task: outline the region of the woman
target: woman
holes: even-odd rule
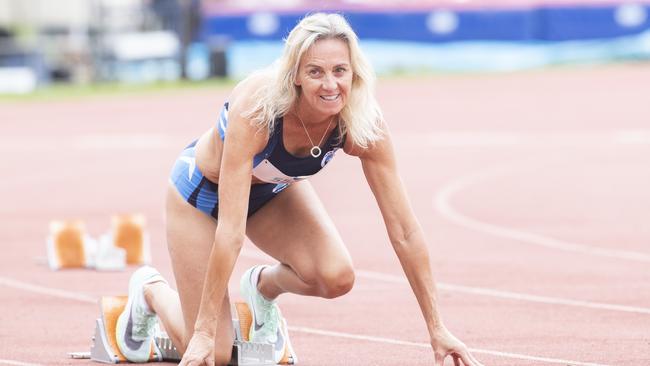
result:
[[[423,233],[409,205],[404,188],[397,173],[390,136],[373,94],[374,74],[361,52],[354,32],[340,14],[319,14],[305,17],[289,34],[283,56],[272,66],[247,78],[237,85],[222,111],[217,125],[184,150],[174,167],[167,199],[167,237],[178,293],[173,290],[153,268],[145,267],[135,272],[129,284],[129,303],[118,321],[117,336],[121,351],[132,361],[146,361],[157,314],[183,358],[180,365],[225,365],[230,360],[233,334],[227,285],[246,235],[261,249],[279,261],[276,266],[259,266],[249,269],[241,279],[241,289],[255,319],[250,334],[253,341],[274,343],[281,351],[285,339],[279,326],[280,312],[274,300],[284,292],[334,299],[352,289],[354,277],[350,256],[318,197],[305,178],[319,171],[339,149],[360,159],[369,185],[375,196],[385,222],[389,237],[418,301],[428,329],[436,365],[442,365],[445,358],[450,355],[457,365],[480,365],[463,344],[446,329],[438,316],[435,289]]]

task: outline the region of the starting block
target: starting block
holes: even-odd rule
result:
[[[47,252],[48,264],[51,269],[78,268],[88,267],[94,260],[97,244],[86,232],[85,224],[79,220],[71,220],[69,221],[51,221],[49,227],[50,234],[47,240]]]
[[[101,317],[95,320],[95,332],[89,353],[81,352],[75,352],[68,354],[73,358],[88,358],[98,362],[115,364],[124,362],[128,362],[119,350],[116,339],[116,328],[117,320],[126,305],[128,296],[103,296],[100,301]],[[235,331],[235,339],[232,351],[232,357],[229,365],[246,366],[276,365],[273,359],[273,345],[264,343],[253,343],[248,340],[249,331],[252,321],[250,310],[245,302],[238,302],[233,305],[232,311],[233,317],[233,327]],[[156,362],[165,361],[178,362],[182,359],[167,334],[157,327],[151,347],[149,362]],[[284,358],[277,364],[292,365],[297,364],[297,358],[291,344],[288,336],[286,320],[282,319],[281,325],[286,336],[286,344]]]
[[[147,264],[151,262],[150,242],[148,234],[146,230],[146,220],[144,215],[140,214],[128,214],[126,215],[114,215],[112,218],[112,226],[111,231],[108,235],[108,239],[115,247],[124,249],[126,252],[126,263],[129,265],[136,265]]]
[[[136,265],[147,264],[151,262],[150,239],[145,227],[146,221],[144,216],[140,214],[130,214],[126,215],[113,215],[110,231],[96,240],[87,234],[84,223],[80,220],[60,221],[51,221],[50,226],[50,234],[47,239],[47,255],[49,267],[54,270],[69,268],[94,268],[98,270],[122,270],[128,265]]]

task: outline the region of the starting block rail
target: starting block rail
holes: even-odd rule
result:
[[[68,354],[72,358],[89,358],[97,362],[113,364],[128,362],[117,346],[115,329],[118,317],[124,308],[128,299],[124,296],[103,296],[100,301],[101,317],[95,320],[95,331],[92,341],[90,352],[72,352]],[[265,343],[256,343],[248,341],[248,331],[251,325],[252,319],[250,312],[246,303],[241,302],[233,304],[233,327],[235,331],[235,338],[232,351],[232,356],[229,365],[234,366],[258,366],[275,365],[273,358],[273,345]],[[179,362],[182,358],[166,333],[157,327],[151,349],[149,362],[157,362],[164,361]],[[286,321],[282,319],[281,325],[285,330],[287,337],[287,346],[285,350],[285,355],[279,364],[292,365],[297,364],[297,358],[288,338]]]

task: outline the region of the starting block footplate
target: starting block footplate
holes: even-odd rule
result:
[[[100,301],[101,317],[95,320],[95,329],[90,352],[72,352],[68,354],[72,358],[88,358],[98,362],[112,364],[128,362],[117,346],[115,329],[118,317],[124,308],[128,299],[126,296],[103,296]],[[235,338],[232,351],[232,356],[229,366],[256,366],[275,365],[273,358],[273,345],[265,343],[256,343],[248,341],[248,331],[251,325],[251,316],[247,304],[241,302],[233,304],[233,327],[235,331]],[[168,335],[157,326],[150,356],[149,362],[164,361],[179,362],[181,358]],[[284,357],[279,364],[293,365],[297,363],[297,358],[290,343],[286,331],[286,321],[282,318],[282,324],[287,335],[287,344]]]

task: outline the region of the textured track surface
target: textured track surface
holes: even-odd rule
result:
[[[641,365],[650,363],[650,228],[650,119],[647,112],[650,65],[622,65],[572,69],[559,69],[510,74],[445,76],[383,80],[377,91],[393,133],[402,175],[429,241],[433,267],[439,284],[439,304],[446,325],[472,348],[486,365]],[[179,150],[214,122],[227,90],[188,90],[154,94],[0,104],[0,201],[0,304],[0,364],[21,365],[89,364],[68,359],[65,352],[88,350],[100,294],[124,294],[131,271],[103,273],[80,270],[51,272],[45,264],[45,241],[49,219],[82,218],[94,237],[107,231],[113,212],[141,212],[147,215],[155,266],[172,279],[164,235],[164,193],[170,168]],[[292,329],[292,340],[303,365],[433,365],[422,317],[385,235],[381,218],[356,160],[340,154],[332,165],[312,180],[351,251],[358,273],[354,290],[335,301],[286,295],[279,301]],[[234,272],[237,277],[254,262],[272,262],[248,242]]]

